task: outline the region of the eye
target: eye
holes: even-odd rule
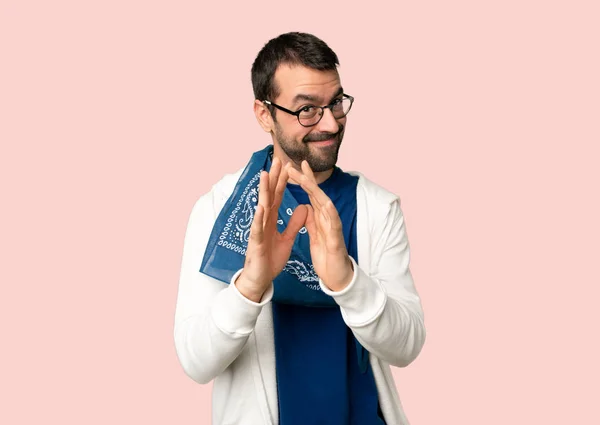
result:
[[[314,112],[315,107],[312,105],[309,105],[302,107],[300,110],[301,113],[310,113]]]
[[[301,108],[300,111],[299,117],[302,118],[311,118],[317,115],[318,111],[321,109],[313,105],[308,105]]]

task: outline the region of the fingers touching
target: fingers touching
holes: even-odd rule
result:
[[[290,177],[301,186],[308,195],[311,204],[306,206],[299,206],[294,213],[285,231],[282,235],[286,238],[294,237],[305,224],[309,233],[314,239],[323,237],[322,232],[341,229],[341,222],[337,211],[331,200],[316,183],[315,175],[307,161],[301,161],[301,171],[294,168],[291,163],[287,163],[284,167],[278,158],[274,158],[269,172],[263,171],[260,177],[259,204],[262,208],[261,217],[261,237],[266,229],[276,232],[276,223],[278,216],[278,212]],[[255,214],[259,215],[258,206]]]

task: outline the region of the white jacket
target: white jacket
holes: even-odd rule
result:
[[[212,425],[278,425],[278,409],[271,300],[274,289],[268,289],[260,303],[255,303],[242,296],[233,284],[226,284],[199,272],[205,249],[215,220],[233,190],[242,170],[227,175],[197,201],[192,210],[185,237],[178,297],[176,307],[174,336],[177,355],[185,373],[195,381],[204,384],[213,380]],[[354,263],[355,277],[342,292],[330,292],[321,282],[321,289],[333,297],[340,307],[343,319],[359,341],[368,351],[383,414],[388,425],[408,424],[397,393],[390,366],[405,367],[416,358],[424,344],[425,332],[422,308],[409,268],[409,245],[399,198],[357,173],[351,173],[359,176],[357,191],[357,228],[359,267]]]

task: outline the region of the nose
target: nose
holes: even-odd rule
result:
[[[319,122],[317,126],[319,132],[338,133],[340,126],[338,122],[329,108],[325,108],[323,112],[323,116]]]

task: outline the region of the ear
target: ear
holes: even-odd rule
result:
[[[267,107],[261,100],[255,99],[254,104],[254,112],[257,120],[259,124],[265,132],[272,132],[273,127],[274,123],[270,112]]]

